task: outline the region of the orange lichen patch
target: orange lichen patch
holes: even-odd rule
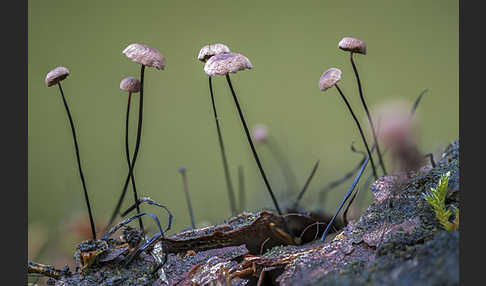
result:
[[[129,244],[128,243],[124,243],[120,245],[119,245],[112,249],[110,249],[107,251],[102,255],[100,257],[99,261],[102,262],[106,262],[114,260],[126,252],[130,252],[134,250],[134,248],[130,248]]]
[[[93,261],[100,253],[100,250],[95,250],[89,252],[81,253],[82,261],[82,266],[84,267],[88,267]]]
[[[197,254],[196,253],[194,250],[188,250],[185,255],[185,257],[189,256],[193,256]]]
[[[93,242],[87,241],[85,245],[78,246],[79,250],[76,254],[76,261],[80,268],[80,272],[87,268],[92,264],[93,264],[97,257],[108,249],[108,244],[104,241],[100,240],[100,241]]]
[[[252,263],[251,266],[241,270],[237,270],[235,271],[231,274],[231,278],[238,277],[242,277],[254,274],[257,272],[256,269],[256,264],[254,263]]]
[[[50,265],[46,265],[38,263],[30,262],[29,260],[28,265],[28,273],[32,273],[39,274],[56,279],[58,279],[64,274],[63,271],[55,269],[54,267]]]
[[[334,241],[338,241],[343,239],[347,237],[346,236],[344,232],[339,233],[338,236],[337,234],[333,240]]]
[[[276,226],[275,223],[271,222],[269,224],[269,228],[275,236],[280,238],[281,240],[286,242],[287,244],[291,245],[295,244],[295,242],[293,238],[286,232],[282,229]]]

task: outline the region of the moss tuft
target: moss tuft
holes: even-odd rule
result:
[[[453,208],[454,210],[455,219],[453,223],[449,221],[452,215],[452,211],[446,208],[445,203],[447,192],[448,184],[450,176],[450,171],[442,175],[436,188],[432,188],[429,192],[424,193],[424,198],[433,208],[437,219],[443,228],[448,231],[457,230],[459,225],[459,209],[456,207]]]

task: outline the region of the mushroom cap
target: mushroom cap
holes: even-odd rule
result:
[[[267,126],[259,124],[261,125],[257,125],[253,128],[252,133],[253,140],[257,142],[261,142],[265,141],[268,136],[268,131]]]
[[[120,83],[120,89],[129,92],[136,93],[140,91],[141,84],[139,80],[133,77],[125,77]]]
[[[45,82],[48,87],[54,85],[63,80],[70,74],[69,70],[65,67],[60,66],[53,69],[46,75]]]
[[[165,56],[158,50],[154,48],[141,44],[135,43],[131,44],[124,49],[122,53],[129,58],[134,62],[150,67],[153,67],[159,70],[165,70],[166,62]]]
[[[321,75],[319,82],[319,90],[324,91],[330,88],[335,85],[335,84],[341,80],[341,75],[342,73],[340,69],[336,68],[331,68],[327,70]]]
[[[236,53],[230,53],[225,53],[212,56],[206,63],[204,67],[204,71],[210,76],[219,75],[226,75],[230,73],[235,73],[242,70],[247,69],[252,69],[253,67],[251,63],[248,58],[240,54]]]
[[[339,42],[338,47],[341,49],[345,51],[349,51],[355,53],[366,54],[366,44],[361,40],[357,38],[349,37],[345,37]]]
[[[396,100],[387,102],[377,107],[373,113],[375,122],[380,121],[381,123],[379,138],[387,147],[392,146],[412,145],[417,144],[418,138],[418,125],[415,117],[411,118],[408,104],[402,101]]]
[[[205,62],[210,58],[215,55],[225,53],[229,53],[231,52],[229,48],[225,45],[220,43],[214,43],[216,44],[212,44],[204,46],[199,52],[198,56],[198,60]]]

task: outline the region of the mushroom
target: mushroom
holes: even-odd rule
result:
[[[212,105],[217,131],[219,146],[222,159],[223,167],[230,205],[231,212],[233,216],[237,214],[237,212],[234,193],[230,175],[228,165],[227,158],[225,150],[218,117],[215,103],[212,85],[212,80],[209,74],[209,87]],[[205,62],[213,56],[224,53],[229,53],[230,51],[228,47],[223,44],[217,43],[215,44],[207,45],[202,48],[201,49],[198,55],[198,60]]]
[[[341,90],[337,84],[341,79],[342,71],[336,68],[330,68],[323,73],[320,78],[318,85],[321,91],[325,91],[333,86],[337,89],[349,110],[358,128],[365,146],[372,166],[373,172],[375,179],[377,178],[376,169],[367,142],[360,124],[351,107],[348,101]]]
[[[400,101],[391,101],[377,108],[376,113],[377,115],[383,123],[380,129],[381,131],[379,136],[385,147],[385,150],[391,150],[391,155],[392,163],[397,170],[396,171],[407,173],[407,172],[419,170],[424,163],[424,155],[419,151],[418,144],[418,123],[410,117],[410,113],[406,104]]]
[[[252,137],[255,142],[262,143],[266,142],[266,141],[268,137],[268,130],[266,126],[262,124],[259,124],[255,126],[252,131]]]
[[[375,142],[378,156],[380,165],[383,171],[384,175],[387,175],[381,152],[377,138],[376,132],[370,113],[364,98],[362,87],[358,72],[353,58],[353,54],[357,53],[365,55],[367,51],[366,45],[361,39],[349,37],[345,37],[339,42],[338,47],[342,50],[350,52],[350,59],[356,78],[358,86],[361,101],[366,113],[372,132],[373,137]]]
[[[244,128],[245,133],[261,175],[262,176],[268,191],[271,197],[275,207],[279,215],[282,215],[282,212],[271,188],[269,181],[268,181],[262,166],[255,148],[252,142],[250,133],[233,87],[230,78],[229,73],[236,73],[239,71],[247,69],[252,69],[253,67],[248,58],[243,55],[236,53],[222,53],[224,54],[219,54],[212,57],[205,63],[204,71],[210,76],[219,75],[223,75],[225,76],[239,114],[240,119]]]
[[[156,49],[142,44],[134,43],[126,47],[122,52],[126,56],[134,62],[141,65],[140,86],[139,113],[137,135],[134,153],[129,171],[124,185],[123,190],[114,212],[107,226],[108,227],[112,224],[120,209],[128,186],[129,181],[132,175],[136,160],[138,155],[141,137],[143,113],[143,97],[144,77],[145,67],[152,67],[158,70],[165,70],[166,64],[166,60],[164,55]],[[143,230],[143,226],[141,217],[139,217],[139,221],[142,232]],[[134,190],[135,204],[138,200],[137,195]],[[141,213],[140,212],[138,205],[137,206],[137,214]]]
[[[198,55],[198,60],[199,60],[205,63],[210,58],[215,55],[225,53],[229,53],[231,52],[229,48],[225,45],[220,43],[216,43],[216,44],[207,45],[200,49],[200,51]]]
[[[166,64],[166,60],[164,55],[158,50],[154,48],[142,44],[134,43],[126,47],[122,52],[126,56],[134,62],[143,65],[141,66],[146,66],[155,68],[159,70],[165,70]]]
[[[96,240],[96,232],[88,195],[85,179],[82,170],[78,145],[75,129],[72,117],[66,100],[61,86],[61,81],[65,79],[70,73],[68,69],[65,67],[60,66],[53,69],[46,75],[45,82],[48,87],[58,84],[60,92],[67,113],[70,124],[73,137],[74,144],[78,166],[80,176],[84,192],[85,199],[88,211],[90,222],[93,240]]]

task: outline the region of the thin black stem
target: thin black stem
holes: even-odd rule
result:
[[[246,134],[247,138],[260,172],[262,176],[268,191],[269,191],[271,197],[275,207],[279,215],[282,215],[282,212],[275,197],[264,171],[255,148],[252,142],[250,133],[246,123],[237,98],[236,94],[234,90],[230,79],[229,74],[226,74],[226,78],[236,105],[238,112]]]
[[[361,83],[359,76],[353,57],[353,53],[350,53],[350,58],[352,65],[357,81],[360,97],[362,103],[366,113],[372,132],[373,136],[376,146],[378,156],[380,165],[385,176],[387,175],[387,171],[386,171],[381,152],[379,146],[376,134],[376,132],[369,110],[365,101],[362,88]],[[376,174],[375,172],[375,176],[376,178]]]
[[[359,172],[356,176],[351,186],[346,193],[343,200],[338,208],[338,209],[334,215],[328,223],[321,238],[321,241],[324,241],[327,234],[329,230],[335,219],[346,202],[351,194],[358,183],[371,157],[369,156],[368,156],[365,161],[362,165]]]
[[[344,226],[345,225],[349,224],[348,223],[347,215],[351,205],[352,205],[360,189],[359,187],[353,194],[353,195],[350,200],[343,213],[343,217],[342,217]]]
[[[244,176],[243,168],[240,164],[238,167],[238,172],[239,192],[239,212],[243,212],[246,207],[245,191],[245,187]]]
[[[109,228],[117,216],[121,208],[121,205],[124,199],[128,186],[130,179],[132,178],[134,166],[136,161],[139,149],[140,143],[143,113],[143,91],[144,75],[145,65],[141,65],[141,81],[140,94],[139,115],[138,126],[136,142],[135,149],[131,165],[129,163],[129,172],[126,178],[122,192],[114,211],[106,228],[107,229]],[[143,224],[141,219],[139,216],[139,221],[140,229],[144,232]],[[135,204],[138,200],[138,196],[135,188],[134,191]],[[137,204],[137,213],[141,213],[139,207]]]
[[[431,166],[434,168],[436,167],[436,165],[433,154],[431,153],[429,153],[424,156],[427,157],[430,159]]]
[[[416,99],[414,103],[410,113],[409,118],[411,120],[419,104],[420,103],[423,96],[428,90],[429,89],[424,89],[419,95]]]
[[[133,181],[133,171],[139,150],[140,143],[141,139],[142,124],[143,114],[143,97],[144,77],[145,65],[141,65],[141,74],[140,76],[141,80],[140,93],[139,110],[139,114],[137,134],[135,149],[133,157],[133,160],[129,170],[129,175],[132,179]],[[134,202],[137,203],[138,201],[138,197],[136,189],[134,187],[133,191],[134,197]],[[144,229],[141,216],[140,218],[139,216],[139,223],[142,234],[144,231]],[[137,204],[137,214],[140,214],[140,208]]]
[[[351,107],[348,101],[341,90],[337,84],[335,84],[336,89],[337,89],[345,103],[349,110],[353,118],[356,123],[360,133],[370,159],[375,179],[377,179],[376,167],[372,158],[371,153],[369,148],[364,134],[360,124]],[[375,143],[376,145],[376,140]]]
[[[316,172],[319,165],[320,160],[318,160],[315,164],[310,174],[296,200],[294,203],[293,208],[295,210],[297,209],[298,205],[300,202],[310,183]]]
[[[233,216],[237,214],[235,199],[235,197],[232,184],[228,166],[227,159],[220,127],[213,93],[212,82],[211,76],[209,76],[209,86],[210,92],[213,111],[216,125],[217,129],[220,151],[222,159],[226,183],[227,187],[230,206],[231,212]]]
[[[127,106],[126,122],[125,131],[125,145],[126,157],[129,169],[129,170],[132,168],[131,165],[129,146],[128,133],[129,135],[129,119],[131,100],[131,91],[129,94]],[[134,177],[133,172],[132,172],[130,176],[131,181],[134,192],[136,195],[136,186]],[[140,216],[139,221],[141,230],[143,231],[143,226],[141,217]],[[140,213],[140,210],[137,204],[137,213]],[[138,199],[135,195],[135,199],[138,200]]]
[[[93,240],[96,240],[96,233],[95,228],[94,221],[90,205],[88,194],[84,177],[82,170],[79,151],[76,134],[74,125],[69,108],[64,95],[61,85],[60,81],[58,84],[62,98],[69,120],[72,132],[76,154],[79,172],[83,187],[85,199],[89,215],[90,223],[92,232]]]
[[[185,168],[182,168],[181,167],[180,172],[182,176],[184,193],[185,193],[187,203],[190,217],[192,228],[195,229],[195,222],[193,212],[193,210],[189,194],[187,179],[186,172]]]

